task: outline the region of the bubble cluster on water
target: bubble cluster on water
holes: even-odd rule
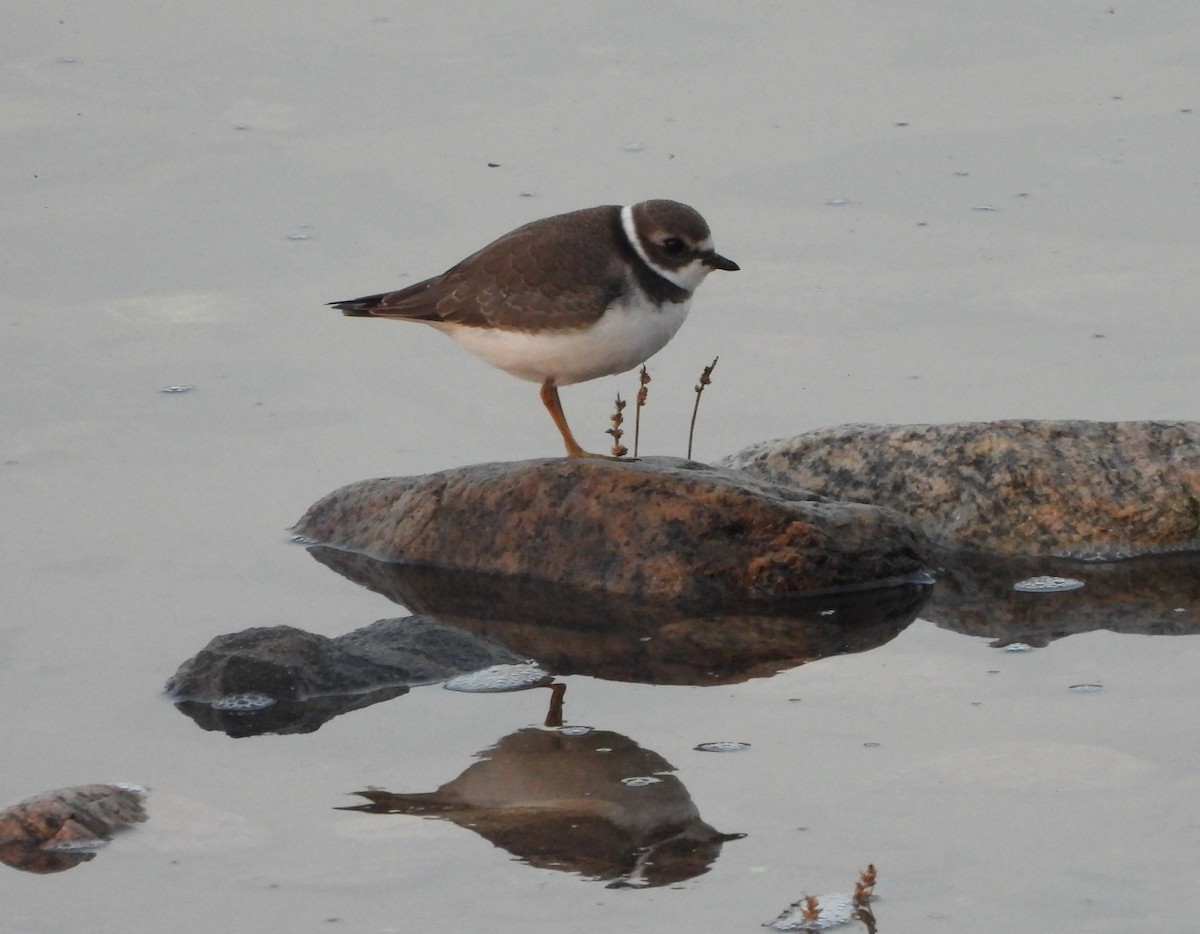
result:
[[[574,726],[565,726],[560,728],[559,732],[565,735],[572,736],[580,736],[585,735],[593,731],[593,728],[589,726],[576,725]]]
[[[496,693],[520,690],[546,684],[552,678],[549,674],[533,663],[494,665],[481,670],[454,676],[446,681],[442,687],[448,690],[470,693]]]
[[[622,784],[632,787],[642,787],[662,782],[661,778],[654,776],[635,776],[625,778],[621,780]]]
[[[195,387],[191,385],[181,384],[176,385],[171,385],[163,387],[159,390],[160,393],[169,394],[177,394],[186,393],[192,391]]]
[[[41,849],[52,852],[65,853],[86,853],[95,852],[106,846],[109,841],[101,839],[86,841],[66,841],[44,845]]]
[[[629,142],[623,148],[625,152],[641,152],[647,150],[647,145],[643,142]]]
[[[1003,651],[1013,653],[1024,653],[1034,651],[1034,646],[1021,642],[1013,642],[1003,647]]]
[[[805,919],[806,899],[801,899],[788,907],[774,920],[763,925],[781,932],[798,931],[824,931],[853,922],[856,907],[850,895],[838,893],[816,896],[819,909],[817,919]]]
[[[214,710],[244,712],[254,712],[268,708],[277,703],[276,699],[261,693],[251,692],[225,695],[213,702],[211,706]]]
[[[1053,576],[1036,576],[1016,582],[1013,586],[1013,590],[1026,593],[1046,593],[1070,591],[1085,587],[1085,582],[1077,579]]]
[[[746,742],[734,741],[716,741],[701,743],[694,747],[696,751],[721,753],[742,751],[750,748],[750,744]]]

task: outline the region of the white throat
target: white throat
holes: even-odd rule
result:
[[[633,206],[627,205],[621,208],[621,223],[628,241],[636,253],[649,269],[666,280],[690,293],[698,287],[710,270],[700,260],[694,260],[687,265],[679,268],[665,268],[653,262],[646,252],[637,231],[633,215]]]

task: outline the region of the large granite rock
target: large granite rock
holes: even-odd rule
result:
[[[815,491],[834,499],[885,506],[914,518],[933,541],[945,546],[1003,555],[1046,555],[1088,560],[1108,560],[1150,554],[1200,549],[1200,422],[1113,422],[1016,420],[934,425],[850,425],[813,431],[793,438],[752,445],[722,463],[757,478]]]
[[[390,561],[557,582],[582,589],[693,603],[773,599],[819,590],[855,587],[891,581],[920,571],[925,542],[911,521],[891,511],[870,505],[830,502],[821,496],[688,461],[659,458],[634,462],[585,459],[562,459],[477,465],[423,476],[359,481],[333,492],[311,507],[293,531],[314,543]]]

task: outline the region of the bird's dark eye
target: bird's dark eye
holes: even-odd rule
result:
[[[677,255],[683,252],[685,248],[685,244],[681,239],[674,237],[670,237],[663,241],[662,246],[668,254]]]

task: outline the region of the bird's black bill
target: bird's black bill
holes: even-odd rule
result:
[[[728,271],[740,271],[740,266],[732,260],[715,253],[703,259],[702,263],[712,269]]]

